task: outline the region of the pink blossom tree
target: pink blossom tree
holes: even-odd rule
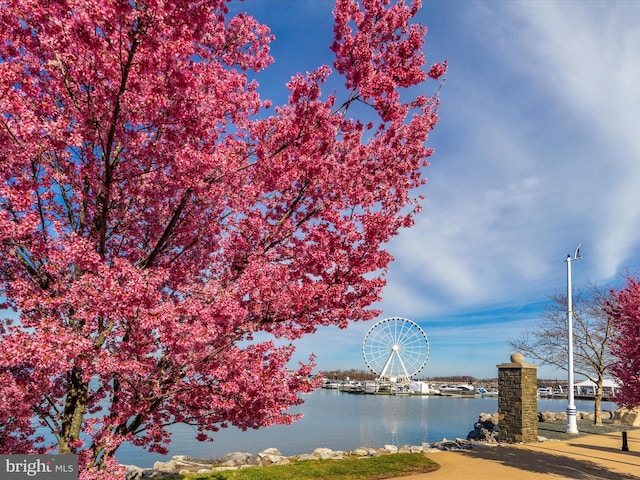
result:
[[[248,74],[268,67],[271,31],[246,14],[231,15],[224,0],[185,1],[181,0],[0,0],[0,299],[7,314],[0,325],[0,453],[79,453],[83,478],[108,478],[122,474],[113,454],[124,441],[157,452],[165,452],[171,436],[165,427],[179,422],[194,425],[199,440],[212,439],[218,429],[231,425],[244,429],[294,422],[287,408],[300,403],[298,393],[312,390],[313,358],[290,371],[293,341],[323,325],[347,326],[347,322],[375,318],[371,304],[379,299],[390,257],[384,246],[402,227],[409,227],[419,206],[413,190],[424,183],[420,172],[431,152],[424,142],[437,121],[437,96],[418,95],[411,87],[444,74],[446,62],[426,70],[422,50],[425,28],[412,22],[420,1],[338,0],[335,7],[334,72],[328,65],[290,78],[288,103],[272,108]],[[345,98],[323,94],[322,86],[332,73],[346,78]],[[36,435],[36,426],[49,428],[55,445]]]
[[[616,402],[620,405],[628,407],[640,406],[640,281],[636,277],[628,275],[625,287],[619,290],[614,290],[606,307],[611,316],[615,331],[615,335],[611,346],[611,350],[615,360],[609,371],[619,380],[621,386],[620,391],[616,398]]]

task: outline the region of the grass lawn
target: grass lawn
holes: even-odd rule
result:
[[[378,480],[433,471],[438,469],[439,465],[420,453],[402,453],[385,455],[374,457],[353,457],[340,460],[319,460],[301,461],[288,465],[257,467],[253,467],[220,472],[181,475],[172,477],[176,480],[327,480],[331,479],[350,480]]]

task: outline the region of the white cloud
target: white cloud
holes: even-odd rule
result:
[[[539,87],[548,92],[552,101],[557,102],[579,136],[569,148],[570,157],[565,160],[572,175],[567,181],[576,201],[570,211],[584,223],[591,237],[597,264],[593,267],[597,276],[610,277],[616,273],[637,243],[640,214],[640,195],[636,184],[640,174],[640,138],[637,133],[640,108],[640,91],[637,87],[640,70],[636,55],[640,48],[640,34],[633,19],[640,13],[640,5],[634,2],[591,2],[581,4],[579,8],[569,2],[540,3],[512,6],[509,12],[525,26],[525,34],[517,37],[516,48],[531,55],[517,56],[515,63],[521,71],[535,79]],[[525,57],[531,61],[522,62]]]
[[[433,295],[444,295],[443,308],[508,301],[514,290],[548,291],[561,285],[563,256],[582,242],[588,265],[583,272],[586,277],[607,280],[614,276],[637,243],[640,202],[635,184],[640,175],[640,138],[634,133],[640,92],[629,78],[638,78],[640,66],[632,54],[640,50],[640,34],[627,20],[629,13],[622,9],[611,12],[600,3],[510,2],[472,5],[465,15],[475,18],[474,28],[457,14],[452,17],[461,23],[444,34],[465,36],[432,55],[450,57],[451,68],[442,95],[441,123],[433,136],[438,147],[430,168],[426,207],[415,228],[403,233],[391,246],[396,257],[385,301],[393,304],[398,291],[421,291],[433,304]]]

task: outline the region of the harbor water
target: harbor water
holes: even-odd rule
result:
[[[326,447],[335,450],[350,450],[362,446],[381,447],[387,444],[399,445],[419,445],[424,442],[436,442],[444,439],[466,438],[481,413],[493,413],[498,411],[498,398],[467,398],[409,395],[402,396],[349,394],[334,390],[321,389],[303,396],[304,404],[291,411],[304,414],[303,418],[290,426],[276,426],[243,432],[234,428],[224,429],[217,433],[214,442],[199,442],[195,440],[195,431],[190,427],[178,425],[172,428],[173,435],[168,456],[152,454],[135,447],[124,444],[116,454],[121,464],[133,464],[146,468],[152,466],[155,461],[166,461],[174,455],[187,455],[197,458],[218,458],[229,452],[241,451],[256,454],[264,449],[274,447],[287,456],[311,452],[318,447]],[[539,398],[538,411],[566,412],[568,400]],[[593,401],[575,401],[578,411],[593,411]],[[618,407],[611,402],[603,402],[602,410],[614,410]]]

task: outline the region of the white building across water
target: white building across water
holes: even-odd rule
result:
[[[596,389],[596,383],[589,380],[585,380],[574,384],[574,394],[576,399],[592,399],[595,397]],[[606,378],[603,381],[603,400],[607,400],[612,398],[620,391],[620,385],[615,380]]]

